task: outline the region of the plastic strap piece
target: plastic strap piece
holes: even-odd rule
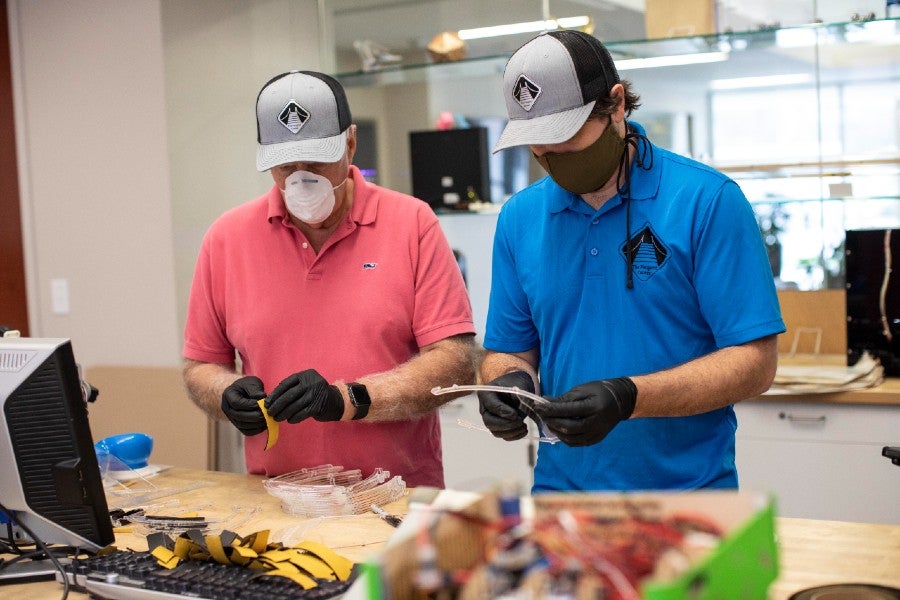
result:
[[[261,410],[266,423],[267,433],[267,438],[264,450],[270,450],[277,443],[279,435],[279,423],[270,416],[265,406],[265,398],[258,400],[257,403]]]
[[[454,384],[448,387],[435,387],[430,391],[434,395],[438,395],[461,392],[474,392],[481,391],[500,392],[507,393],[519,396],[520,405],[525,409],[533,409],[534,404],[545,404],[550,402],[548,399],[528,391],[515,387],[510,387],[480,384],[464,385]],[[557,443],[560,439],[549,431],[541,420],[535,417],[535,421],[538,427],[540,441],[550,443]],[[529,399],[532,403],[529,405],[523,398]]]
[[[509,387],[479,384],[465,385],[454,384],[448,387],[442,387],[438,386],[431,389],[432,395],[439,395],[464,391],[471,392],[484,391],[503,392],[516,395],[522,398],[526,398],[537,404],[547,403],[549,402],[546,398],[516,387]]]

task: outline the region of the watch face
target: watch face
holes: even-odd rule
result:
[[[348,394],[352,403],[356,408],[356,413],[352,420],[358,420],[363,418],[367,415],[371,402],[370,397],[366,388],[363,384],[355,383],[351,383],[347,385]]]
[[[364,405],[370,405],[371,401],[366,387],[361,384],[350,384],[349,389],[352,402],[357,406]]]

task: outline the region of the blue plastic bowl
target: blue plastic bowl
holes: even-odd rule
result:
[[[153,438],[147,434],[135,432],[110,436],[99,441],[95,445],[95,450],[98,455],[98,460],[105,452],[116,458],[130,468],[135,469],[146,467],[153,447]]]

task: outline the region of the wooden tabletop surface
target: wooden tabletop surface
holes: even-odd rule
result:
[[[141,482],[126,490],[108,492],[110,506],[127,505],[134,497],[151,492],[181,491],[150,501],[161,504],[157,511],[174,516],[193,509],[218,522],[222,527],[244,535],[265,529],[271,530],[271,539],[290,545],[305,540],[320,541],[353,561],[361,561],[381,550],[395,529],[373,514],[310,518],[293,517],[282,510],[279,500],[266,492],[260,476],[173,468],[150,479],[156,488]],[[785,518],[777,518],[776,532],[780,553],[781,574],[770,589],[769,600],[787,600],[794,592],[814,586],[838,583],[867,583],[900,587],[900,526]],[[62,587],[54,581],[0,586],[0,599],[59,599]],[[134,532],[116,534],[116,546],[143,550],[147,547],[145,536]],[[405,514],[408,501],[405,497],[385,506],[386,511],[396,514]],[[83,600],[86,595],[71,591],[69,598]]]

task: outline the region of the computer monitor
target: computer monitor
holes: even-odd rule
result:
[[[886,376],[893,377],[900,376],[900,288],[896,275],[892,275],[892,263],[900,253],[900,229],[874,229],[870,230],[849,230],[845,232],[846,308],[847,326],[847,364],[853,366],[866,351],[880,362]]]
[[[87,407],[70,340],[2,337],[0,341],[0,479],[0,504],[14,523],[46,544],[60,544],[95,551],[114,542],[114,534],[88,420]]]
[[[412,195],[425,201],[436,210],[447,210],[466,209],[471,201],[491,202],[491,191],[489,180],[487,129],[482,126],[456,129],[427,131],[413,131],[409,133],[412,185]]]

